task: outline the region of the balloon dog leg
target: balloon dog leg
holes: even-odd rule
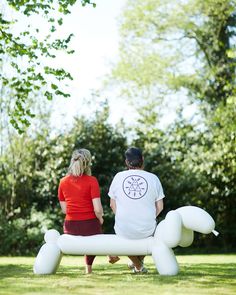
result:
[[[178,274],[179,270],[179,268],[178,263],[174,254],[173,250],[168,247],[163,243],[160,241],[153,247],[152,252],[152,256],[157,269],[160,275],[170,275],[170,276]]]
[[[46,243],[41,247],[35,261],[34,265],[33,270],[35,274],[51,274],[56,273],[58,267],[60,263],[62,257],[62,253],[60,249],[57,244],[57,240],[60,235],[56,230],[49,230],[45,235],[44,239]]]

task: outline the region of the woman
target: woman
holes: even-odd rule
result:
[[[78,149],[73,152],[67,176],[61,179],[58,190],[58,196],[62,212],[66,215],[63,228],[65,234],[88,236],[102,233],[103,215],[103,210],[101,202],[99,185],[97,179],[93,176],[91,176],[91,153],[86,149]],[[86,269],[85,268],[86,274],[90,274],[92,271],[92,266],[95,256],[89,255],[85,255]],[[109,263],[114,263],[120,259],[117,257],[109,256]]]
[[[58,196],[62,212],[66,215],[63,228],[65,234],[88,236],[102,233],[103,215],[103,210],[101,202],[99,185],[97,179],[93,176],[91,176],[91,153],[86,149],[78,149],[73,152],[67,176],[61,179],[58,190]],[[92,266],[95,256],[89,255],[85,255],[86,269],[85,268],[86,274],[90,274],[92,271]],[[109,263],[113,263],[118,261],[116,257],[110,257]]]

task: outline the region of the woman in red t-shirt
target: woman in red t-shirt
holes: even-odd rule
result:
[[[67,176],[61,179],[58,190],[58,196],[62,212],[66,214],[63,230],[65,234],[88,236],[102,233],[103,215],[103,210],[101,202],[99,185],[97,179],[93,176],[91,176],[91,153],[86,149],[80,149],[73,152]],[[86,269],[86,273],[88,274],[92,272],[92,266],[95,256],[91,255],[85,255]],[[110,257],[110,262],[113,263],[120,259],[117,257]]]

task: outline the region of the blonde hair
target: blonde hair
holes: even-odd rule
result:
[[[91,163],[91,154],[89,150],[85,149],[78,149],[73,152],[69,168],[68,169],[68,175],[79,176],[84,175],[82,174],[91,175],[91,167],[90,169]]]

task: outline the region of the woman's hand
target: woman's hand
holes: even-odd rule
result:
[[[100,224],[102,225],[104,221],[103,217],[100,217],[99,220]]]

